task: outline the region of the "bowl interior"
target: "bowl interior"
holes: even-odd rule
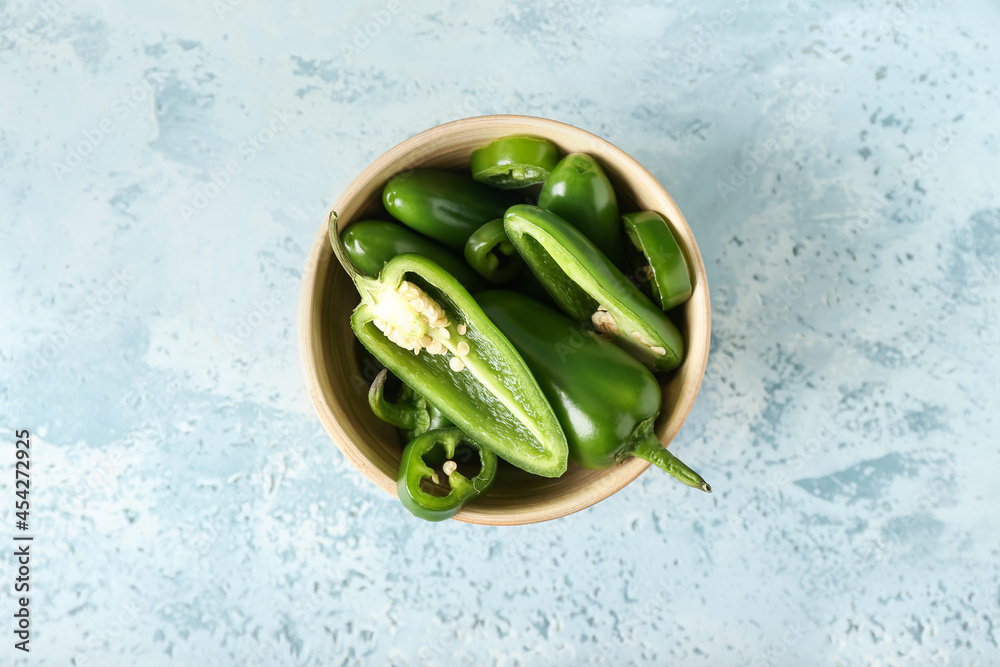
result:
[[[668,219],[688,262],[694,287],[691,299],[669,314],[683,334],[687,346],[684,363],[676,371],[660,376],[664,399],[656,430],[662,444],[669,444],[690,412],[707,364],[710,333],[710,306],[703,262],[689,226],[670,196],[647,171],[617,147],[583,130],[551,120],[519,116],[488,116],[457,121],[428,130],[399,144],[365,169],[338,200],[331,215],[339,231],[355,221],[368,218],[390,219],[381,202],[382,186],[394,174],[420,166],[467,170],[473,149],[503,136],[526,134],[552,139],[564,153],[587,152],[599,159],[618,192],[621,212],[656,210]],[[346,272],[341,267],[328,240],[329,221],[318,231],[307,263],[300,301],[300,351],[309,392],[323,424],[339,448],[363,474],[389,493],[395,495],[395,479],[403,446],[392,427],[376,418],[367,405],[367,390],[377,370],[373,363],[359,363],[356,352],[359,346],[350,329],[349,318],[359,298]],[[642,473],[650,464],[635,458],[605,471],[590,471],[571,462],[568,471],[558,479],[537,478],[503,462],[492,491],[463,510],[456,518],[467,522],[497,525],[523,524],[553,519],[583,509],[618,491]]]

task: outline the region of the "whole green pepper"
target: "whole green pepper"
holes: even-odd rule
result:
[[[516,205],[509,209],[504,217],[507,234],[529,267],[564,312],[579,322],[591,322],[597,330],[655,370],[671,370],[680,365],[684,354],[684,342],[675,325],[617,269],[607,257],[579,231],[554,214],[534,206]]]
[[[578,229],[607,255],[617,267],[624,268],[624,242],[615,190],[598,161],[590,155],[583,153],[572,153],[563,158],[547,177],[538,197],[538,206],[557,215]]]
[[[384,397],[384,385],[389,371],[384,368],[375,378],[369,391],[369,403],[374,415],[398,428],[402,442],[408,442],[429,430],[449,427],[453,425],[447,417],[407,385],[403,383],[398,400],[392,404]]]
[[[340,235],[347,255],[360,272],[371,277],[377,276],[387,261],[400,254],[413,253],[430,258],[456,277],[468,290],[475,291],[485,287],[485,282],[459,257],[433,240],[429,239],[398,223],[379,220],[367,220],[350,224]]]
[[[478,274],[492,284],[501,284],[514,278],[523,270],[524,263],[507,237],[502,219],[498,218],[485,224],[470,236],[465,247],[464,253],[466,261]]]
[[[393,217],[414,229],[456,251],[462,251],[469,237],[484,224],[503,215],[508,203],[508,196],[498,190],[477,182],[467,175],[439,169],[416,169],[393,176],[383,189],[383,202],[386,209]]]
[[[498,139],[472,152],[470,163],[471,171],[474,179],[500,189],[510,189],[523,187],[544,181],[559,161],[559,148],[552,142],[546,139],[523,136],[511,136]]]
[[[486,493],[492,485],[497,471],[497,459],[494,453],[470,439],[457,428],[431,429],[411,441],[403,452],[397,479],[397,491],[400,501],[414,516],[430,521],[440,521],[453,517],[468,502]],[[470,479],[458,471],[459,463],[466,463],[462,458],[468,455],[470,449],[478,456],[479,472]],[[441,487],[440,473],[447,477],[447,490]],[[439,466],[442,473],[436,472]]]
[[[356,336],[374,357],[471,437],[517,467],[541,476],[558,478],[566,469],[568,452],[565,437],[553,411],[523,359],[485,315],[468,292],[451,275],[428,258],[408,253],[389,260],[377,280],[359,275],[347,261],[345,267],[362,297],[350,323]],[[336,245],[340,238],[333,232],[330,240]]]
[[[493,290],[476,294],[479,304],[490,318],[511,341],[525,360],[556,412],[567,436],[570,456],[582,466],[593,469],[605,469],[629,456],[635,456],[653,463],[687,485],[710,492],[711,488],[701,476],[683,463],[661,445],[654,433],[654,423],[661,407],[661,390],[654,375],[638,361],[608,341],[526,296],[508,291]]]
[[[665,219],[656,212],[646,211],[622,215],[622,222],[628,239],[632,247],[630,253],[630,267],[643,290],[662,310],[668,311],[686,301],[692,295],[692,285],[686,261],[679,245]]]

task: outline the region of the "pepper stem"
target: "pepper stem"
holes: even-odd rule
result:
[[[426,420],[426,412],[415,407],[391,403],[385,399],[383,394],[384,386],[388,371],[384,368],[376,377],[371,386],[369,393],[369,402],[372,410],[376,416],[398,428],[406,430],[412,430],[427,426],[421,422]]]
[[[648,420],[636,430],[634,444],[630,449],[625,449],[625,455],[631,455],[652,463],[686,485],[706,492],[711,494],[711,486],[696,472],[671,453],[660,443],[652,429],[652,420]]]
[[[357,277],[360,275],[357,269],[351,261],[346,252],[338,228],[338,215],[335,211],[331,211],[328,218],[328,237],[336,258],[340,264],[348,274],[352,281],[356,282]]]

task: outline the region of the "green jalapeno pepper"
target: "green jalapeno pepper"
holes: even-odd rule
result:
[[[453,425],[437,408],[430,404],[410,387],[404,383],[395,404],[390,402],[384,396],[385,381],[388,376],[388,369],[383,369],[376,377],[369,390],[369,403],[374,415],[398,428],[402,442],[407,442],[429,430],[449,427]]]
[[[433,240],[429,239],[398,223],[379,220],[368,220],[353,223],[347,227],[341,235],[346,254],[360,272],[371,277],[377,276],[387,262],[396,255],[414,253],[430,258],[457,278],[468,290],[475,291],[485,287],[485,282],[459,257]]]
[[[524,358],[553,407],[567,436],[570,456],[582,466],[593,469],[605,469],[629,456],[635,456],[653,463],[687,485],[710,492],[711,488],[700,476],[663,447],[655,436],[654,423],[661,407],[661,391],[656,379],[645,366],[612,343],[526,296],[508,291],[493,290],[477,294],[478,303]]]
[[[599,162],[591,156],[584,153],[572,153],[563,158],[545,181],[538,198],[538,206],[557,215],[579,230],[608,256],[617,267],[624,268],[624,243],[615,191]]]
[[[651,299],[666,312],[690,298],[692,291],[692,284],[685,258],[666,220],[656,212],[646,211],[623,215],[622,222],[631,247],[630,266],[634,272],[633,276]]]
[[[386,209],[393,217],[414,229],[456,251],[462,251],[469,237],[486,222],[501,217],[508,204],[508,197],[502,192],[477,182],[467,175],[439,169],[417,169],[396,175],[388,181],[383,190],[383,202]]]
[[[522,358],[485,315],[468,292],[455,279],[431,259],[409,253],[390,259],[376,280],[358,274],[348,262],[342,262],[362,297],[350,320],[355,335],[374,357],[471,437],[511,463],[527,471],[546,477],[559,477],[566,469],[568,453],[565,437],[552,409]],[[331,240],[336,246],[340,237],[331,232]],[[344,255],[341,248],[336,249],[338,259]],[[335,218],[331,219],[331,230],[336,228]]]
[[[617,269],[607,257],[579,231],[554,214],[535,206],[517,205],[509,209],[504,217],[507,234],[529,267],[564,312],[578,321],[592,323],[595,329],[655,370],[672,370],[682,362],[684,351],[683,340],[675,325]]]
[[[512,136],[499,139],[473,151],[471,157],[471,171],[474,179],[500,189],[510,189],[523,187],[544,181],[556,166],[559,159],[558,147],[552,142],[545,139],[523,136]]]
[[[493,452],[470,439],[458,428],[431,429],[411,441],[403,452],[397,479],[397,494],[404,507],[417,517],[430,521],[441,521],[452,517],[460,511],[465,504],[487,492],[493,484],[497,470],[497,458]],[[478,456],[478,473],[470,479],[458,469],[464,458],[471,459]],[[442,474],[446,476],[447,486],[442,485],[440,478]],[[477,462],[469,461],[474,467]]]
[[[481,276],[492,284],[500,284],[515,278],[522,270],[524,263],[506,235],[502,219],[498,218],[485,224],[470,236],[466,244],[464,252],[466,262]]]

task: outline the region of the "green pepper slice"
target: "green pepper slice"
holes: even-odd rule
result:
[[[489,282],[496,284],[509,283],[508,287],[512,288],[546,304],[555,305],[548,293],[531,271],[523,270],[524,262],[508,238],[501,218],[486,224],[470,237],[465,250],[466,261],[483,277]]]
[[[554,478],[565,472],[568,455],[565,437],[551,407],[528,368],[514,348],[485,315],[468,292],[449,273],[426,257],[409,254],[390,259],[376,280],[354,273],[352,277],[362,300],[352,315],[351,326],[356,336],[374,357],[471,437],[507,461],[531,473]]]
[[[511,341],[525,360],[553,407],[567,436],[570,457],[584,467],[603,470],[630,456],[636,456],[656,465],[687,485],[710,492],[711,488],[702,477],[664,448],[656,438],[653,427],[661,406],[661,390],[653,374],[642,364],[614,344],[528,297],[509,291],[493,290],[476,294],[479,304],[490,318]]]
[[[430,258],[453,275],[471,292],[485,287],[485,282],[459,257],[433,240],[429,239],[398,223],[380,220],[366,220],[350,224],[340,235],[347,255],[358,270],[369,277],[377,276],[387,261],[400,254],[413,253]]]
[[[656,212],[646,211],[623,215],[622,222],[632,247],[630,266],[634,271],[633,276],[639,283],[646,294],[664,311],[668,311],[689,299],[692,292],[692,284],[684,255],[666,220]]]
[[[451,518],[468,502],[484,494],[492,487],[497,471],[497,458],[493,452],[470,439],[458,428],[432,429],[411,441],[403,452],[397,479],[397,494],[404,507],[415,516],[430,521],[439,521]],[[469,479],[457,469],[463,458],[472,458],[470,450],[478,455],[479,472]],[[443,473],[447,479],[447,490],[442,487],[440,477]],[[440,465],[441,473],[436,470]]]
[[[559,149],[554,143],[546,139],[524,136],[512,136],[499,139],[473,151],[471,157],[471,172],[475,180],[500,189],[511,189],[523,187],[544,181],[559,162]]]
[[[504,193],[475,181],[467,175],[439,169],[416,169],[396,175],[388,181],[383,190],[383,203],[389,214],[409,227],[443,244],[454,251],[462,251],[469,237],[486,222],[501,217],[508,204],[508,198]]]
[[[564,312],[578,321],[592,323],[597,330],[655,370],[669,371],[680,365],[684,354],[684,342],[675,325],[619,271],[605,255],[579,231],[553,213],[529,205],[517,205],[510,208],[505,215],[505,228],[509,237],[529,267]]]
[[[402,386],[399,397],[395,403],[389,402],[384,395],[384,386],[388,373],[388,369],[382,369],[373,381],[369,391],[369,404],[374,414],[382,420],[391,424],[398,429],[403,442],[407,442],[429,430],[449,427],[453,425],[439,410],[428,402],[405,383]]]
[[[516,277],[525,264],[507,237],[502,219],[498,218],[485,224],[470,236],[464,251],[466,262],[481,276],[492,284],[502,284]]]
[[[572,153],[563,158],[545,181],[537,200],[538,206],[557,215],[579,230],[608,256],[617,267],[624,268],[624,242],[619,217],[619,212],[615,190],[597,159],[585,153]]]

